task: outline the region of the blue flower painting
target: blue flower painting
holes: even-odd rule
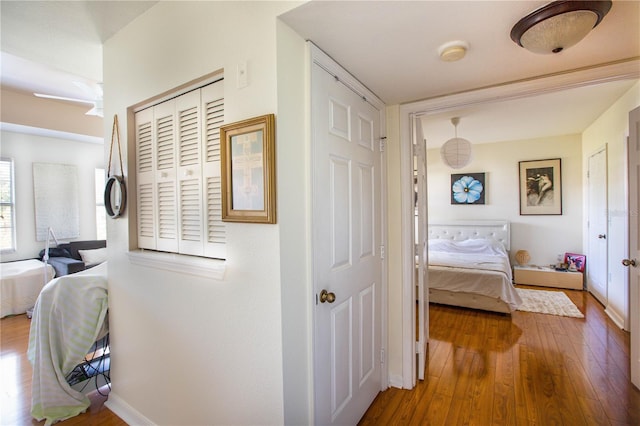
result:
[[[451,174],[451,204],[485,204],[485,173],[471,173],[467,174]]]

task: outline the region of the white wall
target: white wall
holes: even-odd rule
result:
[[[583,253],[582,230],[583,215],[582,210],[582,152],[580,134],[538,139],[473,145],[473,162],[464,168],[455,170],[444,165],[440,158],[439,150],[428,150],[427,157],[429,221],[505,219],[511,221],[511,255],[523,248],[531,254],[531,264],[548,265],[557,261],[556,256],[566,252]],[[563,215],[521,216],[519,212],[519,161],[539,160],[561,157]],[[486,172],[485,205],[450,205],[451,174]]]
[[[609,272],[607,313],[621,326],[628,321],[628,290],[625,277],[629,270],[621,265],[621,259],[628,257],[628,249],[626,224],[628,212],[626,162],[627,156],[628,114],[631,110],[640,105],[640,83],[637,83],[584,131],[582,136],[583,168],[587,170],[588,158],[606,144],[608,151],[608,213],[609,217],[608,244],[608,268]],[[585,250],[588,246],[588,229],[585,222],[583,229]],[[585,191],[588,186],[585,175],[584,185]],[[586,192],[585,194],[585,212],[586,210]]]
[[[310,191],[311,186],[310,165],[309,112],[306,106],[310,104],[308,97],[308,63],[306,43],[286,25],[279,21],[277,26],[278,34],[278,133],[277,154],[278,214],[280,246],[280,261],[282,313],[284,396],[284,424],[293,425],[313,424],[312,402],[313,398],[312,379],[313,366],[312,339],[313,290],[310,263],[311,244],[309,220],[311,208]]]
[[[308,182],[307,168],[295,161],[305,151],[302,92],[285,95],[286,82],[276,77],[282,67],[292,74],[291,86],[300,91],[304,82],[299,75],[304,60],[299,38],[282,26],[277,34],[276,16],[298,3],[260,2],[160,2],[109,40],[104,47],[105,117],[119,114],[122,134],[128,134],[123,140],[130,186],[135,172],[131,123],[127,108],[213,71],[225,70],[225,122],[231,122],[268,113],[277,113],[278,225],[227,223],[228,259],[223,281],[157,270],[130,264],[127,253],[135,234],[135,224],[130,218],[136,201],[133,195],[124,218],[108,222],[110,321],[112,333],[112,379],[111,408],[159,424],[283,424],[285,418],[302,418],[305,424],[311,414],[309,358],[310,343],[308,307],[284,308],[289,290],[301,286],[291,298],[294,303],[310,303],[304,289],[308,287],[308,261],[304,251],[308,225],[304,219],[307,194],[285,193],[289,191],[303,191]],[[249,87],[237,90],[235,74],[237,64],[247,61]],[[305,406],[284,412],[285,379],[289,396],[299,390],[298,401]],[[284,358],[289,362],[298,350],[304,359],[284,372]],[[292,271],[283,271],[289,256],[300,262]],[[285,230],[299,232],[298,242],[281,236]],[[277,46],[298,49],[288,54],[277,52]],[[299,330],[283,320],[301,322]],[[297,330],[300,344],[290,341]],[[285,60],[301,61],[288,65]]]
[[[104,148],[102,144],[87,143],[28,134],[4,131],[0,134],[2,142],[0,156],[14,159],[14,170],[16,205],[16,226],[17,252],[2,255],[3,262],[37,257],[39,253],[44,247],[44,242],[36,240],[34,196],[33,183],[33,163],[51,163],[77,166],[78,178],[78,195],[80,227],[80,235],[76,240],[96,239],[95,168],[106,168],[103,152]],[[57,188],[56,191],[64,191],[64,188]]]

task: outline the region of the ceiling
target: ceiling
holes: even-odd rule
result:
[[[548,2],[544,1],[310,1],[284,14],[281,18],[304,38],[312,41],[352,73],[387,104],[400,104],[568,71],[640,56],[640,1],[614,1],[612,9],[600,24],[579,44],[556,55],[535,55],[516,45],[509,37],[510,29],[519,19]],[[68,97],[91,97],[74,82],[97,83],[102,79],[102,43],[156,3],[152,1],[4,1],[0,1],[2,66],[0,82],[4,86]],[[431,116],[425,122],[425,130],[430,146],[437,146],[453,136],[452,116],[459,116],[458,136],[466,138],[473,143],[541,137],[541,131],[553,135],[579,133],[632,86],[632,82],[613,82],[596,86],[576,89],[564,94],[549,94]],[[464,40],[470,45],[466,57],[457,62],[442,62],[438,56],[438,47],[452,40]]]

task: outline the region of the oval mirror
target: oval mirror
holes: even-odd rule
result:
[[[112,176],[107,179],[104,194],[104,203],[107,214],[113,218],[120,216],[124,211],[126,203],[126,187],[123,178],[119,176]]]

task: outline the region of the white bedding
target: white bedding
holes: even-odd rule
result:
[[[45,278],[45,265],[41,260],[34,259],[20,261],[3,263],[0,264],[0,318],[10,315],[21,314],[25,313],[28,309],[33,307],[38,296],[45,283],[49,281],[53,278],[55,272],[51,264],[46,267],[47,275]]]
[[[510,312],[516,310],[522,301],[512,284],[511,269],[507,252],[499,242],[489,239],[472,239],[461,241],[457,241],[441,239],[431,239],[429,243],[429,288],[452,292],[476,294],[503,301],[508,307]]]
[[[107,262],[82,272],[57,278],[49,282],[42,290],[36,302],[30,329],[29,345],[27,355],[33,367],[32,388],[32,402],[31,415],[38,420],[46,419],[46,425],[72,417],[85,411],[91,404],[87,396],[71,388],[64,378],[81,362],[95,341],[105,333],[107,310]]]

